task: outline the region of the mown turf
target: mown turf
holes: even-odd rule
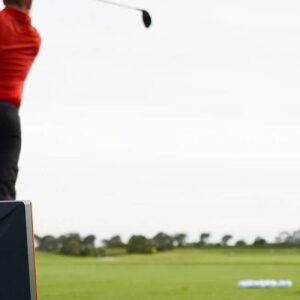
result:
[[[149,256],[138,255],[117,257],[116,260],[91,258],[74,258],[38,253],[38,265],[40,300],[177,300],[181,299],[188,300],[284,300],[300,300],[300,251],[292,249],[271,250],[265,249],[240,249],[236,250],[224,249],[194,249],[192,250],[178,250],[171,252]],[[241,290],[236,287],[238,279],[292,279],[295,284],[292,289],[260,290]]]

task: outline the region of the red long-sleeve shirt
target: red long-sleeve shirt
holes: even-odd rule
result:
[[[19,107],[21,103],[24,83],[34,60],[38,54],[41,42],[40,36],[36,29],[31,24],[31,19],[29,15],[25,13],[10,7],[6,7],[4,10],[0,11],[0,101],[3,100],[8,101]]]

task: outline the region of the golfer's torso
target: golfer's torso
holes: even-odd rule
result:
[[[0,12],[0,99],[5,99],[18,106],[20,105],[22,96],[24,83],[33,62],[38,53],[40,46],[40,37],[38,33],[31,25],[31,20],[29,16],[24,13],[11,8],[6,8]]]

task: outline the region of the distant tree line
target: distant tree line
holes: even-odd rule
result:
[[[243,240],[238,240],[233,244],[233,235],[229,234],[225,234],[218,243],[214,243],[210,242],[211,234],[206,232],[200,234],[198,242],[187,242],[188,236],[184,233],[180,233],[173,235],[161,232],[150,239],[142,235],[134,235],[129,239],[127,243],[123,242],[120,235],[116,235],[108,239],[104,239],[101,246],[96,245],[96,235],[89,235],[85,237],[81,237],[78,233],[72,233],[55,237],[51,235],[47,235],[43,237],[35,236],[37,250],[42,251],[75,256],[94,256],[117,255],[128,253],[131,254],[153,254],[157,252],[168,251],[177,248],[189,248],[212,247],[281,247],[300,246],[300,230],[293,233],[282,232],[278,235],[273,243],[268,243],[266,239],[258,236],[252,243],[248,244]]]
[[[95,246],[96,237],[92,234],[82,238],[79,234],[75,233],[70,233],[72,234],[63,235],[56,237],[49,235],[42,237],[35,235],[36,246],[37,250],[48,252],[57,253],[68,255],[81,256],[93,256],[98,255],[97,250],[98,250]]]

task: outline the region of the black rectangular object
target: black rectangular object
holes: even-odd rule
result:
[[[34,252],[34,242],[32,220],[32,212],[31,203],[28,201],[5,201],[0,203],[0,300],[37,300],[36,285],[35,255]]]

